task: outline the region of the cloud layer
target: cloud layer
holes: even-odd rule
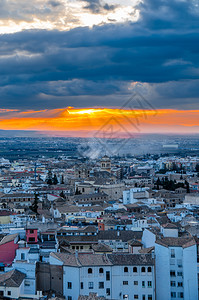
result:
[[[0,16],[0,32],[4,32],[6,24],[15,31],[20,31],[9,34],[0,34],[0,109],[18,109],[23,111],[27,109],[53,109],[70,106],[81,107],[121,107],[136,90],[156,108],[199,109],[199,42],[199,11],[195,0],[146,0],[141,3],[134,1],[89,1],[40,1],[34,0],[29,3],[23,0],[17,1],[3,1]],[[83,25],[92,25],[97,24],[99,26],[89,27],[83,27]],[[119,12],[123,13],[124,19],[120,20]],[[81,18],[85,18],[89,24],[83,23]],[[135,23],[136,15],[139,10],[139,18]],[[21,30],[25,28],[37,28],[33,30]],[[117,18],[110,19],[111,14]]]

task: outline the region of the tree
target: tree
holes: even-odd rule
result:
[[[5,209],[7,206],[5,202],[3,202],[2,205],[3,208]]]
[[[81,193],[78,189],[78,188],[77,186],[75,193],[75,195],[80,195]]]
[[[61,197],[65,199],[66,199],[66,197],[63,191],[61,191],[60,196]]]
[[[52,185],[53,183],[52,179],[49,178],[47,181],[48,186],[49,185]]]
[[[58,181],[56,174],[54,174],[54,176],[52,180],[52,183],[55,185],[57,185]]]
[[[48,176],[47,183],[48,185],[52,185],[53,184],[52,177],[52,173],[50,169],[48,172]]]
[[[160,174],[164,174],[168,171],[165,169],[161,169],[157,172]]]
[[[35,193],[35,198],[33,203],[31,207],[30,205],[30,209],[37,214],[38,214],[38,194]]]
[[[159,185],[160,187],[161,183],[159,176],[156,183],[157,187],[157,190],[159,190]]]
[[[172,170],[174,171],[178,171],[179,168],[178,167],[175,162],[174,164],[173,162]]]
[[[185,179],[185,184],[187,192],[188,193],[190,193],[190,188],[189,184]]]
[[[64,177],[62,173],[61,180],[61,184],[64,184]]]

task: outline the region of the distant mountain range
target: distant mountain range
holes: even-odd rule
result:
[[[7,138],[12,137],[36,137],[40,136],[40,137],[44,135],[43,133],[37,131],[33,131],[17,130],[0,130],[0,137],[9,137]]]

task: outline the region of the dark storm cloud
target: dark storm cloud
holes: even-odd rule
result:
[[[87,28],[77,28],[66,32],[37,30],[38,31],[25,31],[18,33],[0,36],[0,88],[1,100],[0,107],[5,108],[47,108],[63,107],[69,105],[90,106],[100,106],[105,104],[109,106],[119,105],[132,91],[128,89],[131,81],[138,81],[149,84],[151,88],[146,96],[157,107],[169,107],[186,108],[191,100],[192,106],[197,108],[199,87],[198,83],[199,75],[199,15],[198,10],[193,1],[148,0],[140,5],[141,13],[140,19],[135,23],[115,25],[96,26],[91,29]],[[93,11],[102,5],[97,1],[86,1],[93,6]],[[50,1],[52,6],[55,1]]]
[[[114,5],[110,5],[106,3],[105,4],[101,4],[103,3],[99,0],[86,0],[85,2],[89,3],[83,8],[91,10],[94,13],[99,13],[103,11],[104,10],[110,11],[115,9],[118,6]]]
[[[53,1],[48,1],[48,5],[49,4],[53,7],[57,7],[61,5],[62,5],[59,1],[55,1],[51,0]]]

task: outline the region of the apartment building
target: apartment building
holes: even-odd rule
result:
[[[51,253],[50,258],[50,264],[64,267],[63,268],[63,294],[67,300],[77,300],[80,295],[89,295],[90,292],[93,292],[108,299],[132,299],[151,300],[155,299],[154,259],[152,254],[88,254],[90,255],[84,254]]]
[[[189,300],[198,299],[198,287],[197,264],[197,256],[196,243],[193,237],[188,238],[174,237],[165,237],[156,240],[155,246],[156,268],[156,300],[164,300],[173,299],[178,300],[182,299]]]

